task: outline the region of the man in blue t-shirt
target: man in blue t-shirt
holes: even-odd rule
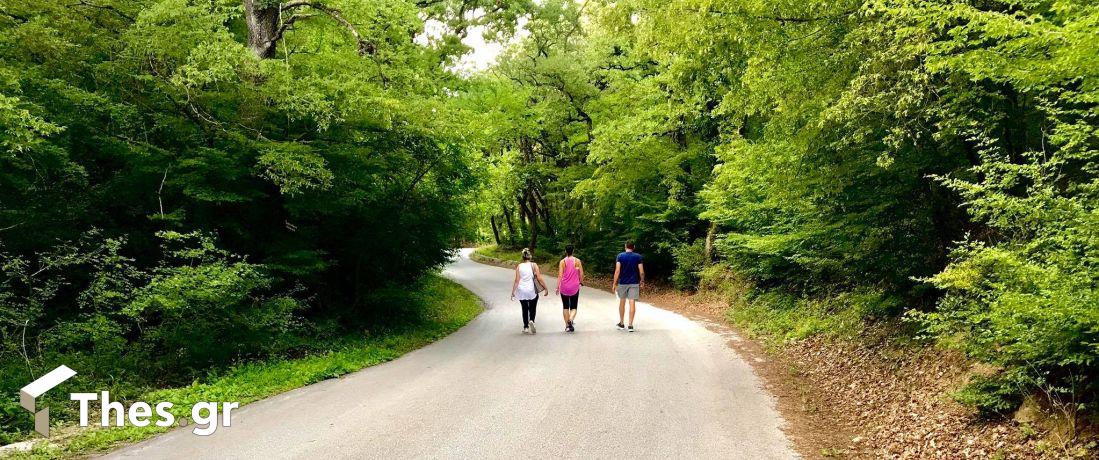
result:
[[[612,292],[615,292],[619,300],[620,321],[616,326],[621,330],[628,328],[624,323],[626,299],[630,301],[630,310],[628,332],[634,332],[633,322],[636,311],[636,301],[644,281],[644,270],[642,260],[642,256],[634,251],[634,245],[631,240],[625,243],[625,251],[619,254],[616,259],[616,264],[612,286]]]

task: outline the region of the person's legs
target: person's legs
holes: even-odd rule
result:
[[[628,327],[631,332],[633,331],[633,325],[636,312],[636,302],[639,297],[640,285],[631,285],[627,290],[626,294],[624,297],[628,299],[630,304],[630,310]]]
[[[620,318],[619,325],[621,325],[624,323],[625,311],[625,306],[626,300],[625,296],[619,296],[619,314]]]
[[[523,328],[527,330],[529,322],[530,300],[520,300],[522,311]]]
[[[570,296],[566,295],[562,295],[563,316],[565,321],[566,331],[570,332],[574,330],[573,321],[575,319],[578,297],[578,293]]]

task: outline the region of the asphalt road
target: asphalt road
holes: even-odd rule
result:
[[[111,458],[520,458],[722,458],[764,459],[797,457],[780,428],[783,422],[750,366],[725,345],[727,339],[682,316],[640,303],[634,334],[616,330],[618,304],[612,293],[582,288],[575,334],[564,334],[559,297],[540,297],[537,335],[522,335],[519,303],[509,300],[512,271],[471,262],[464,254],[443,272],[484,299],[487,310],[467,326],[448,337],[391,362],[279,395],[233,411],[232,425],[204,438],[180,429],[110,454]],[[557,280],[546,277],[552,290]]]

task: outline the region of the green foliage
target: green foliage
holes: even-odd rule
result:
[[[409,295],[399,299],[378,297],[379,305],[387,309],[394,306],[388,303],[395,300],[403,303],[405,309],[416,310],[416,320],[379,332],[350,333],[341,337],[325,339],[324,343],[315,343],[316,352],[294,359],[275,359],[242,363],[184,386],[148,391],[134,396],[136,400],[174,402],[173,411],[177,417],[189,414],[192,404],[201,401],[237,401],[245,404],[296,388],[389,361],[449,334],[477,316],[482,310],[479,299],[459,285],[435,275],[428,276],[401,291]],[[151,425],[146,427],[129,427],[83,431],[59,444],[39,443],[30,454],[16,454],[10,458],[54,458],[60,456],[87,455],[103,451],[124,442],[136,442],[166,430]],[[16,404],[18,418],[25,418],[26,411]],[[63,407],[63,403],[51,404],[51,409]],[[0,410],[7,410],[6,406],[0,404]]]
[[[771,345],[778,345],[820,334],[845,338],[855,338],[862,332],[866,318],[886,315],[893,312],[882,312],[883,308],[898,308],[898,302],[879,291],[865,288],[855,292],[842,292],[834,295],[809,297],[773,289],[762,289],[744,275],[737,272],[724,262],[705,267],[699,274],[699,290],[719,295],[731,303],[726,317],[735,324]]]
[[[481,142],[488,156],[489,179],[484,196],[483,222],[493,226],[497,244],[558,249],[572,243],[592,261],[609,261],[591,266],[596,271],[614,270],[611,261],[626,239],[635,240],[656,274],[670,274],[673,247],[701,236],[706,228],[697,222],[696,194],[714,166],[705,139],[697,134],[709,128],[693,121],[670,127],[661,110],[670,106],[655,84],[637,88],[638,72],[614,70],[632,64],[632,59],[614,57],[615,47],[629,47],[628,37],[603,37],[607,43],[586,35],[581,16],[606,6],[565,1],[541,2],[526,26],[530,36],[508,52],[494,70],[478,77],[465,98],[482,115],[476,120],[485,136]],[[642,112],[649,118],[637,120]]]
[[[975,376],[964,388],[954,394],[954,398],[963,404],[976,408],[986,415],[1003,415],[1017,408],[1022,400],[1018,387],[1010,382],[983,376]]]
[[[970,213],[997,236],[955,248],[949,267],[927,280],[947,292],[937,311],[917,316],[931,333],[950,338],[970,356],[1003,368],[997,378],[971,388],[969,393],[985,393],[994,400],[1017,402],[1018,398],[1006,398],[1007,389],[980,391],[1006,382],[1018,392],[1044,388],[1058,389],[1092,401],[1099,391],[1094,378],[1084,378],[1085,385],[1076,385],[1083,376],[1099,376],[1099,290],[1099,193],[1099,124],[1096,109],[1099,99],[1099,59],[1095,52],[1099,7],[1062,1],[1054,5],[1032,4],[1010,16],[961,4],[934,17],[898,11],[897,22],[928,28],[945,21],[958,24],[951,34],[936,41],[927,65],[932,74],[957,76],[999,90],[1005,108],[951,105],[947,113],[953,125],[961,127],[981,160],[966,175],[944,176],[940,180],[962,196]],[[1003,411],[1005,405],[982,402],[977,405]],[[978,124],[992,112],[993,123]],[[976,47],[973,37],[988,37]],[[1008,130],[1006,136],[996,129],[999,125]]]
[[[624,239],[639,240],[651,273],[671,277],[677,286],[722,289],[733,298],[733,319],[784,340],[857,327],[860,320],[893,317],[907,311],[930,336],[996,368],[1001,386],[975,385],[964,399],[983,407],[1019,400],[1019,394],[1057,387],[1089,401],[1099,400],[1099,387],[1069,383],[1099,374],[1099,302],[1095,287],[1099,278],[1099,79],[1099,7],[1088,1],[1028,1],[906,0],[765,2],[629,0],[585,3],[581,11],[568,2],[544,2],[532,13],[528,37],[513,47],[497,67],[479,77],[465,98],[476,110],[489,172],[479,217],[501,244],[558,247],[566,241],[599,258],[612,258]],[[716,266],[702,270],[699,243],[712,227]],[[720,268],[734,272],[735,282],[708,281]]]
[[[301,7],[266,60],[250,46],[241,2],[104,0],[88,3],[0,0],[0,363],[6,389],[62,359],[101,370],[80,375],[133,395],[145,390],[123,382],[145,381],[136,359],[160,357],[168,379],[191,378],[204,366],[307,348],[305,335],[336,336],[344,328],[399,324],[419,318],[415,305],[379,311],[376,300],[445,261],[458,240],[493,240],[499,247],[532,247],[540,260],[554,261],[564,244],[574,244],[593,271],[610,271],[625,239],[636,240],[650,274],[670,277],[679,287],[721,290],[733,300],[733,319],[786,341],[822,332],[850,333],[864,320],[906,314],[933,337],[1000,371],[968,389],[966,401],[1002,412],[1022,393],[1043,389],[1095,402],[1099,331],[1099,164],[1099,7],[1088,1],[853,0],[778,1],[621,0],[612,2],[447,0],[435,2],[344,0],[326,2],[346,23],[314,6]],[[465,78],[447,69],[466,49],[459,38],[473,26],[486,26],[490,37],[517,39],[492,70]],[[230,337],[224,355],[182,345],[212,334]],[[428,19],[450,26],[442,35],[421,34]],[[712,260],[703,260],[701,241],[713,241]],[[0,416],[15,413],[7,401]]]
[[[214,231],[225,248],[276,271],[275,284],[298,281],[334,297],[317,299],[326,307],[356,309],[339,296],[359,296],[386,279],[412,279],[445,260],[468,215],[461,202],[473,188],[472,149],[455,102],[442,88],[460,88],[464,83],[441,65],[451,58],[441,49],[414,43],[410,34],[424,27],[419,10],[412,2],[335,1],[327,6],[338,8],[364,39],[379,48],[375,56],[358,56],[341,23],[313,17],[296,22],[281,39],[278,59],[258,60],[245,44],[241,4],[230,0],[202,3],[168,0],[149,3],[115,0],[90,5],[32,1],[5,5],[0,24],[0,121],[4,128],[0,161],[0,227],[7,252],[25,257],[76,238],[90,227],[100,228],[106,236],[125,236],[132,246],[123,250],[143,266],[155,265],[156,231]],[[448,2],[438,2],[428,15],[444,19]],[[334,267],[357,268],[351,276]]]
[[[269,295],[273,279],[264,273],[264,267],[244,262],[214,250],[210,239],[198,237],[199,244],[188,248],[169,251],[172,257],[187,263],[160,268],[155,271],[148,283],[136,290],[122,313],[132,318],[142,333],[141,345],[162,376],[182,372],[194,374],[241,357],[270,355],[284,350],[277,349],[284,343],[279,339],[291,332],[294,322],[293,313],[302,307],[295,299],[286,295]],[[170,239],[185,239],[186,235],[168,234]]]
[[[454,95],[468,84],[446,66],[468,49],[456,41],[468,26],[483,25],[504,37],[513,32],[514,19],[530,2],[333,0],[288,7],[274,27],[281,31],[274,55],[261,58],[250,46],[244,6],[239,0],[102,0],[70,3],[0,0],[0,387],[6,395],[61,362],[80,372],[73,383],[133,398],[158,386],[194,380],[242,362],[314,351],[351,329],[388,327],[422,320],[422,297],[395,309],[382,308],[373,293],[392,284],[407,286],[447,260],[457,240],[467,237],[471,211],[463,205],[476,190],[479,145],[467,126],[466,108]],[[4,397],[0,401],[0,441],[15,439],[28,429],[26,416]],[[429,18],[453,27],[421,41]],[[286,2],[259,2],[263,8]]]
[[[5,372],[0,384],[12,396],[30,380],[61,363],[80,370],[72,385],[95,386],[125,397],[141,391],[149,384],[187,381],[244,358],[264,358],[288,350],[296,321],[293,315],[302,305],[286,293],[275,293],[263,266],[243,262],[237,257],[216,248],[213,238],[195,233],[164,232],[166,259],[153,269],[143,269],[119,252],[127,243],[121,239],[102,239],[98,232],[91,232],[74,244],[61,246],[33,262],[38,270],[28,271],[31,263],[3,254],[4,316],[0,331],[4,339],[0,366]],[[49,330],[36,331],[54,305],[67,296],[75,298],[77,310],[68,315],[55,317]],[[30,424],[24,412],[13,411],[17,398],[5,398],[3,424],[23,431]],[[69,414],[62,402],[55,411],[61,417]]]
[[[690,290],[696,288],[699,284],[703,270],[708,262],[705,257],[705,240],[698,240],[693,243],[680,245],[673,250],[673,255],[675,263],[675,268],[671,278],[674,285],[677,289],[684,290]]]

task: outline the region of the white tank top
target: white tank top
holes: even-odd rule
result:
[[[519,279],[519,283],[516,292],[517,299],[522,300],[529,300],[537,298],[537,293],[535,286],[533,264],[530,262],[525,262],[518,265]]]

